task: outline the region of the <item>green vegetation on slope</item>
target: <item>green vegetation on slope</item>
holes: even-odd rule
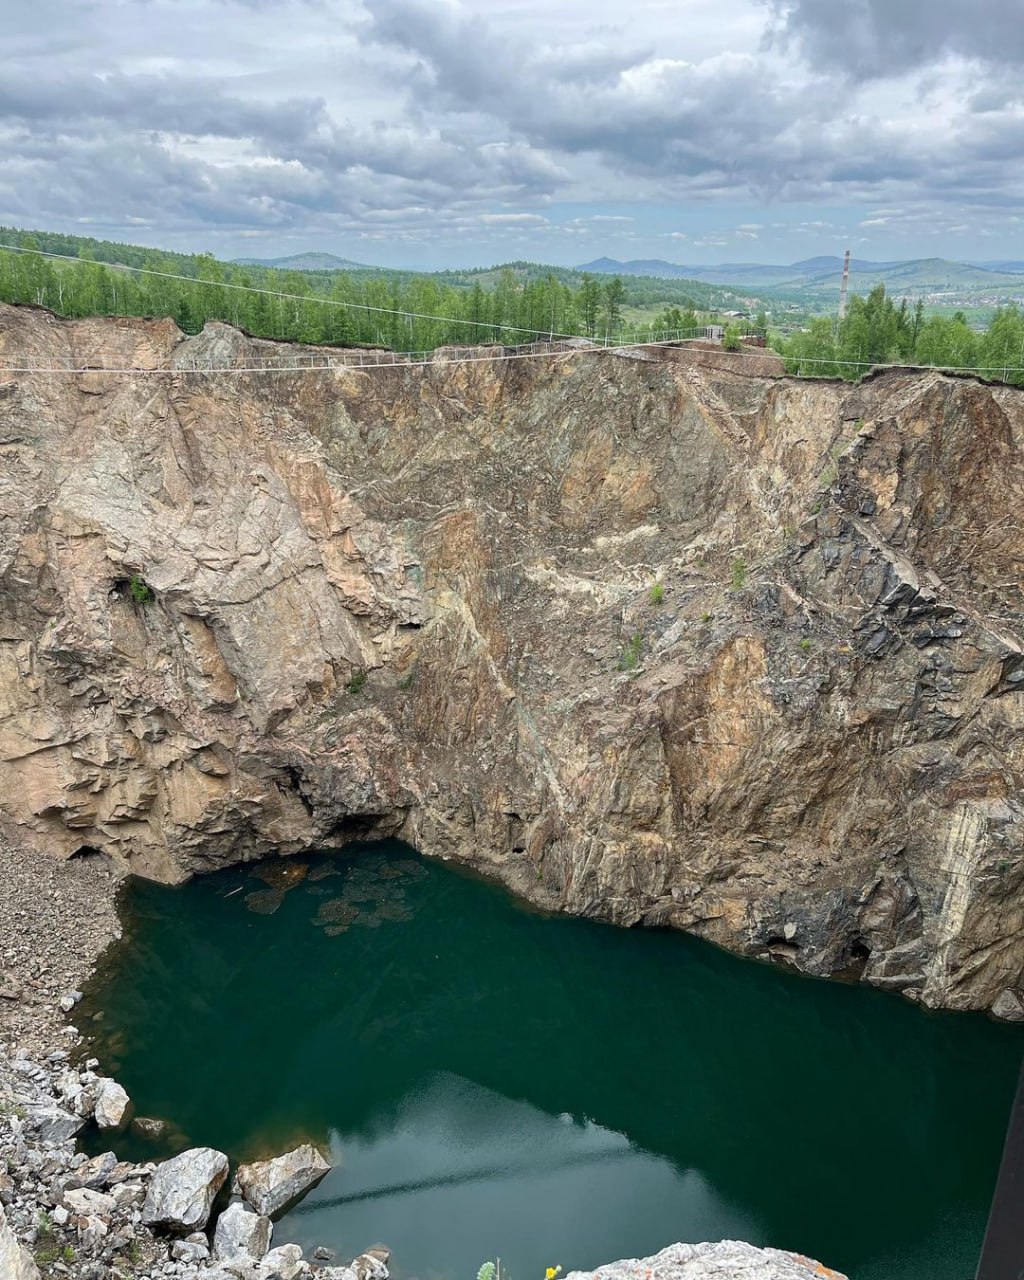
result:
[[[978,371],[987,377],[1024,386],[1024,316],[1014,305],[997,311],[986,333],[971,329],[962,313],[926,317],[922,301],[911,309],[904,298],[897,306],[880,283],[866,298],[852,297],[846,318],[841,322],[825,317],[812,320],[808,328],[777,344],[784,355],[790,372],[808,376],[832,376],[854,380],[875,364],[896,363],[919,364]]]
[[[341,346],[378,345],[405,352],[428,351],[442,345],[498,342],[513,345],[549,335],[577,335],[613,341],[644,341],[672,334],[689,334],[718,314],[709,308],[714,289],[696,281],[596,276],[523,262],[486,270],[427,274],[363,268],[346,271],[297,271],[222,262],[209,255],[184,255],[81,237],[0,229],[0,242],[39,252],[0,251],[0,301],[43,305],[64,316],[111,315],[169,316],[187,333],[198,333],[208,320],[223,320],[259,337]],[[821,316],[788,338],[778,333],[774,340],[793,374],[857,378],[874,364],[899,362],[978,370],[987,377],[1024,384],[1024,317],[1014,305],[998,310],[987,333],[971,329],[964,312],[928,315],[923,301],[894,303],[880,283],[864,298],[854,296],[844,322]]]
[[[685,281],[628,281],[520,263],[492,270],[425,274],[364,268],[350,271],[291,271],[222,262],[209,255],[183,255],[79,237],[0,228],[0,242],[43,253],[66,255],[74,261],[0,249],[0,300],[41,305],[70,317],[99,314],[171,316],[186,333],[198,333],[207,320],[224,320],[260,337],[339,345],[379,345],[402,351],[426,351],[447,343],[522,342],[550,334],[639,341],[666,330],[692,329],[702,323],[693,308],[709,301],[711,289],[698,285],[689,293]]]

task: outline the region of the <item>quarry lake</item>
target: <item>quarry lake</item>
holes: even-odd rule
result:
[[[1024,1042],[1024,1032],[974,1015],[931,1015],[894,996],[861,987],[815,981],[735,957],[675,932],[627,930],[532,912],[497,887],[389,843],[226,871],[173,888],[133,880],[124,892],[124,938],[108,952],[77,1016],[95,1055],[128,1089],[139,1113],[171,1119],[179,1131],[171,1147],[154,1147],[128,1135],[114,1143],[129,1158],[157,1158],[185,1145],[218,1146],[234,1159],[276,1154],[307,1139],[327,1150],[335,1169],[276,1225],[276,1239],[352,1255],[379,1241],[393,1249],[392,1276],[473,1280],[482,1261],[499,1256],[510,1280],[541,1280],[548,1264],[574,1269],[652,1253],[672,1242],[733,1238],[808,1253],[857,1280],[967,1280],[976,1266]]]

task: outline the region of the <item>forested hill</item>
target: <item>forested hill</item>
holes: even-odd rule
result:
[[[428,350],[447,342],[520,342],[549,333],[604,337],[646,336],[696,326],[708,311],[733,304],[734,296],[698,282],[691,291],[686,281],[622,280],[522,262],[487,269],[422,273],[362,267],[342,271],[296,270],[221,261],[208,254],[188,255],[83,237],[0,228],[0,243],[73,258],[73,262],[0,250],[0,300],[43,304],[62,314],[158,314],[172,316],[186,333],[196,333],[208,319],[225,319],[257,336],[325,343],[385,345],[403,351]],[[163,275],[138,274],[126,267]]]
[[[641,342],[691,334],[710,317],[677,282],[598,277],[520,263],[493,270],[423,274],[374,270],[318,272],[290,271],[222,262],[208,255],[183,255],[83,238],[0,230],[0,241],[30,252],[0,248],[0,301],[43,305],[62,315],[152,315],[172,317],[185,333],[198,333],[208,320],[224,320],[255,336],[334,345],[378,345],[405,352],[430,351],[441,345],[493,342],[515,345],[550,335],[580,335],[618,342]],[[973,329],[962,313],[926,316],[923,303],[894,302],[880,284],[865,298],[853,296],[846,321],[820,317],[790,336],[774,330],[771,344],[785,356],[791,373],[855,378],[877,363],[909,363],[977,370],[986,377],[1024,384],[1024,317],[1013,305],[997,311],[987,331]],[[656,284],[679,289],[681,306],[664,297],[654,306],[636,291]],[[739,345],[738,333],[726,331],[726,346]]]

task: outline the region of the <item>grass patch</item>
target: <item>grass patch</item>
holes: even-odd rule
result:
[[[748,568],[745,562],[741,559],[737,559],[733,561],[731,569],[731,589],[734,591],[741,591],[747,582],[748,574]]]
[[[650,604],[657,606],[662,604],[665,598],[665,589],[662,583],[654,583],[650,589],[649,594],[649,600]]]
[[[618,661],[618,670],[627,672],[636,670],[639,664],[643,642],[643,633],[638,631],[634,633],[620,653]]]
[[[346,689],[349,694],[358,695],[363,689],[367,680],[367,672],[363,669],[359,669],[354,672],[347,684]]]

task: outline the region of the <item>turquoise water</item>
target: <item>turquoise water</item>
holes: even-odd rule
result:
[[[396,1276],[472,1280],[482,1260],[499,1256],[511,1280],[539,1280],[547,1264],[583,1269],[624,1256],[644,1256],[672,1242],[733,1237],[809,1253],[857,1280],[968,1280],[974,1273],[1024,1042],[1022,1032],[975,1016],[928,1015],[895,997],[864,988],[816,981],[743,960],[675,932],[631,931],[532,912],[491,883],[421,860],[402,845],[388,844],[216,874],[175,888],[134,881],[125,894],[125,938],[110,951],[80,1011],[96,1055],[128,1088],[140,1113],[170,1118],[180,1129],[171,1145],[209,1144],[240,1158],[274,1153],[305,1139],[329,1147],[335,1170],[277,1226],[278,1237],[351,1255],[379,1241],[391,1246]],[[137,1158],[155,1151],[126,1136],[118,1149]]]

